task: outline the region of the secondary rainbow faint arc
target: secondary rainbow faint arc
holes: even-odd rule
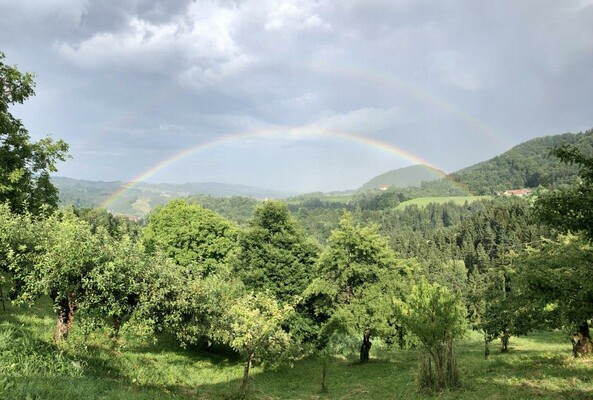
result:
[[[277,65],[313,71],[331,76],[337,75],[371,83],[379,87],[386,85],[408,96],[432,107],[456,119],[461,122],[472,130],[472,134],[476,133],[503,148],[511,147],[512,143],[505,140],[485,123],[460,108],[451,102],[409,82],[399,79],[394,76],[381,71],[346,65],[332,65],[319,62],[307,63],[293,61],[289,63],[275,63]],[[167,96],[179,91],[182,87],[170,88],[162,89],[159,95],[149,97],[133,110],[124,112],[115,120],[108,124],[108,127],[113,127],[119,122],[129,119],[161,101]]]
[[[99,207],[106,208],[109,206],[126,192],[157,173],[171,165],[189,156],[212,147],[245,139],[260,137],[280,137],[283,133],[296,138],[325,137],[336,138],[373,148],[412,162],[416,164],[422,164],[437,170],[441,170],[428,161],[414,154],[399,148],[391,144],[380,141],[376,139],[338,131],[315,128],[273,128],[225,135],[215,139],[189,148],[181,151],[161,161],[146,171],[126,183],[117,191],[101,203]],[[468,192],[468,190],[461,185],[457,184],[463,191]]]
[[[511,147],[512,143],[504,140],[495,131],[482,121],[463,110],[451,102],[409,82],[396,78],[396,77],[377,70],[366,69],[345,65],[334,66],[322,63],[309,63],[309,64],[293,62],[288,64],[310,69],[328,75],[340,74],[344,76],[349,76],[361,80],[373,83],[378,86],[386,84],[390,86],[412,98],[416,99],[441,111],[448,115],[453,117],[472,129],[472,133],[476,133],[492,142],[497,144],[504,148]]]

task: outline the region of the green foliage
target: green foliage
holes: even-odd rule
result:
[[[219,338],[219,328],[224,321],[228,320],[228,314],[231,307],[240,297],[243,292],[243,286],[230,276],[212,274],[204,278],[194,277],[181,282],[182,286],[172,287],[176,292],[176,296],[170,300],[168,306],[170,310],[165,316],[164,321],[165,329],[173,333],[183,345],[200,343],[205,340],[213,341]]]
[[[416,335],[427,351],[431,352],[444,346],[447,342],[461,337],[466,330],[465,310],[457,296],[444,287],[437,284],[431,284],[424,280],[413,286],[410,294],[406,299],[405,304],[400,301],[395,302],[400,307],[404,323],[411,332]]]
[[[183,293],[187,293],[188,283],[188,275],[185,267],[178,265],[171,259],[160,253],[151,256],[146,265],[147,269],[143,271],[144,278],[140,283],[140,294],[136,311],[132,314],[132,320],[135,332],[143,336],[153,337],[155,333],[160,333],[168,330],[174,333],[183,332],[179,328],[186,319],[182,318],[182,314],[177,306],[177,301]]]
[[[29,226],[33,241],[34,250],[23,252],[21,247],[15,261],[9,267],[17,283],[19,300],[30,303],[42,295],[48,296],[52,299],[58,318],[55,335],[55,339],[59,341],[66,338],[72,325],[74,314],[79,304],[87,294],[85,283],[93,271],[106,263],[108,257],[104,244],[107,238],[106,232],[100,231],[96,234],[92,233],[88,224],[76,217],[71,209],[66,209],[61,212],[56,212],[46,219],[37,221]],[[29,263],[25,263],[20,260],[22,254]]]
[[[202,195],[190,197],[186,200],[190,203],[196,203],[207,209],[211,210],[236,223],[241,226],[247,226],[259,201],[253,198],[237,196],[227,197],[217,197]]]
[[[143,283],[147,276],[148,264],[152,261],[146,255],[140,243],[126,235],[115,240],[109,237],[103,236],[102,250],[106,260],[98,268],[93,268],[83,280],[84,295],[77,304],[79,312],[82,316],[85,327],[92,329],[108,324],[112,330],[112,335],[117,336],[122,325],[129,319],[136,308],[143,289]]]
[[[140,226],[135,222],[123,216],[117,216],[104,209],[88,208],[75,208],[74,211],[77,216],[83,220],[89,223],[92,232],[95,233],[100,227],[107,231],[109,235],[116,239],[121,239],[123,235],[128,235],[136,239],[140,234]]]
[[[335,289],[326,292],[332,295],[337,303],[345,303],[352,295],[351,291],[366,284],[379,282],[380,272],[388,270],[397,266],[396,257],[384,237],[379,235],[377,226],[363,227],[354,225],[350,214],[345,213],[339,223],[339,227],[333,230],[326,246],[320,257],[318,264],[319,276]]]
[[[180,265],[194,272],[205,276],[216,271],[224,265],[229,254],[235,248],[237,230],[232,224],[219,215],[196,204],[189,204],[182,200],[177,200],[157,209],[149,218],[149,222],[143,232],[143,241],[148,252],[152,254],[161,251]]]
[[[540,185],[551,187],[569,181],[577,175],[577,169],[573,167],[560,165],[550,155],[550,151],[554,148],[566,144],[572,145],[589,155],[593,155],[593,129],[585,132],[576,134],[566,133],[567,134],[536,138],[521,144],[502,154],[490,160],[482,162],[449,175],[448,178],[466,185],[472,194],[493,194],[499,191],[528,187],[534,188]]]
[[[491,196],[450,196],[446,197],[420,197],[409,200],[403,202],[397,206],[397,210],[404,210],[407,206],[415,205],[420,208],[423,208],[433,203],[445,204],[451,202],[458,205],[464,205],[466,202],[469,203],[482,200],[488,200],[492,198]]]
[[[226,344],[243,355],[246,362],[241,389],[241,393],[245,395],[247,388],[250,370],[255,359],[264,360],[276,363],[286,360],[286,356],[291,345],[291,337],[282,327],[294,310],[290,305],[280,306],[274,298],[262,293],[248,293],[234,299],[231,303],[226,303],[224,311],[213,326],[211,335],[214,339]]]
[[[466,329],[465,310],[458,297],[445,288],[437,284],[430,284],[424,280],[414,287],[404,303],[400,300],[395,301],[396,307],[400,309],[402,321],[408,330],[416,336],[426,351],[426,355],[422,362],[419,374],[419,381],[421,388],[442,390],[460,385],[456,360],[453,350],[453,342],[464,334]]]
[[[0,203],[8,202],[12,211],[19,213],[29,211],[36,214],[41,212],[44,207],[57,207],[58,197],[57,189],[50,182],[50,173],[57,171],[56,162],[65,160],[68,148],[67,144],[60,140],[54,141],[49,138],[42,139],[37,142],[31,142],[29,133],[20,120],[14,117],[9,111],[9,107],[15,104],[21,104],[30,97],[34,95],[34,88],[33,75],[20,72],[16,67],[7,65],[3,61],[6,56],[0,51]]]
[[[590,300],[593,296],[593,249],[589,243],[581,237],[572,235],[561,237],[557,240],[548,240],[541,247],[529,249],[528,253],[515,261],[516,278],[522,290],[520,301],[535,314],[531,322],[535,325],[530,328],[540,328],[544,326],[554,328],[567,328],[574,332],[582,322],[590,319],[593,314],[593,304]]]
[[[231,266],[248,288],[258,291],[268,291],[282,303],[291,303],[296,297],[301,295],[312,279],[313,268],[317,255],[318,247],[306,237],[304,232],[291,215],[285,203],[276,201],[266,201],[257,207],[248,228],[239,235],[238,250]]]
[[[489,343],[495,339],[501,338],[502,346],[501,350],[505,353],[508,349],[508,344],[511,336],[525,334],[529,331],[529,313],[525,312],[526,306],[517,295],[518,288],[513,285],[512,272],[508,266],[500,265],[480,273],[476,271],[470,276],[466,298],[472,328],[483,333],[485,342],[485,358],[490,355]]]
[[[340,221],[339,227],[333,230],[326,247],[320,256],[317,267],[317,277],[306,290],[305,295],[313,305],[319,322],[338,320],[351,331],[362,335],[363,341],[361,348],[361,362],[368,362],[368,353],[370,349],[372,336],[386,336],[394,330],[389,300],[393,296],[401,296],[405,289],[414,266],[398,260],[385,239],[377,233],[377,227],[362,227],[354,225],[350,214],[346,213]]]
[[[583,232],[593,242],[593,151],[586,152],[574,145],[564,145],[552,151],[563,163],[578,167],[579,175],[579,181],[571,186],[560,190],[549,192],[539,197],[536,202],[537,213],[541,220],[563,231]],[[593,136],[593,130],[590,135]]]
[[[246,357],[250,354],[264,360],[277,361],[278,355],[287,349],[290,343],[290,335],[283,330],[282,326],[293,312],[293,308],[289,305],[282,306],[273,298],[263,293],[246,293],[234,298],[229,302],[223,302],[226,308],[214,325],[212,334],[213,338],[227,344]]]

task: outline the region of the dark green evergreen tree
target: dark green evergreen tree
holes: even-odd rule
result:
[[[268,291],[277,299],[282,302],[291,302],[301,295],[312,279],[314,266],[318,251],[317,246],[309,240],[302,229],[290,213],[286,204],[278,201],[267,201],[256,208],[248,228],[239,235],[237,254],[232,264],[234,270],[245,284],[249,288],[259,291]]]

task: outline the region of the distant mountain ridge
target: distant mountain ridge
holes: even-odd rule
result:
[[[375,189],[398,188],[405,188],[417,186],[421,186],[422,182],[429,182],[441,179],[445,176],[445,172],[425,165],[420,164],[397,169],[386,172],[373,178],[361,186],[358,190],[363,191]]]
[[[565,165],[549,153],[552,149],[563,144],[573,144],[589,155],[593,155],[593,129],[583,132],[541,137],[524,142],[493,158],[468,167],[445,176],[443,172],[425,165],[416,165],[389,171],[370,180],[361,186],[356,192],[386,188],[401,192],[408,198],[432,196],[489,195],[512,189],[534,188],[540,185],[549,187],[569,182],[578,175],[576,166]],[[204,183],[169,184],[151,184],[140,182],[118,196],[108,205],[109,211],[122,214],[143,217],[157,206],[166,203],[175,198],[202,195],[221,197],[243,196],[257,199],[272,198],[285,198],[296,194],[237,184],[228,184],[212,182]],[[107,200],[126,184],[120,181],[108,182],[97,182],[58,177],[52,177],[52,181],[60,191],[60,204],[72,204],[78,207],[97,207]],[[355,191],[334,192],[334,197],[342,195],[352,195]]]
[[[295,195],[292,193],[270,190],[257,187],[239,184],[230,184],[213,182],[199,183],[172,184],[166,183],[152,184],[141,182],[131,187],[112,199],[107,208],[110,212],[139,217],[143,217],[156,207],[176,198],[200,195],[208,195],[218,197],[226,197],[239,196],[259,199],[272,198],[282,198]],[[121,181],[114,181],[110,182],[82,180],[62,177],[52,177],[52,181],[59,191],[60,202],[62,205],[71,204],[77,207],[99,207],[127,184]]]

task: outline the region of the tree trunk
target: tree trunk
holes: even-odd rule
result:
[[[119,336],[119,332],[121,328],[122,322],[122,318],[118,316],[113,316],[112,323],[112,331],[110,335],[112,339],[117,339]]]
[[[445,371],[444,364],[443,349],[439,349],[435,351],[434,365],[435,363],[435,388],[440,390],[446,388],[445,379]]]
[[[246,395],[249,376],[249,374],[254,356],[254,352],[249,352],[247,356],[247,362],[244,369],[244,373],[241,387],[240,392],[243,399]]]
[[[573,349],[573,357],[581,357],[588,356],[593,354],[593,342],[590,335],[589,326],[588,322],[585,321],[579,325],[577,333],[571,338]]]
[[[361,363],[365,363],[369,361],[369,355],[372,344],[370,337],[371,336],[368,332],[363,335],[363,341],[361,345],[360,352],[360,361]]]
[[[1,283],[0,285],[0,298],[2,303],[2,307],[3,311],[6,311],[5,305],[5,301],[2,288]]]
[[[484,355],[485,359],[488,359],[490,354],[490,350],[489,347],[490,341],[486,335],[484,335]]]
[[[75,303],[74,305],[73,297],[70,295],[61,299],[58,303],[58,312],[56,328],[54,334],[54,339],[56,342],[60,342],[66,339],[69,333],[73,323],[74,319]]]
[[[322,360],[322,367],[321,386],[321,392],[323,392],[323,393],[327,392],[326,379],[327,375],[328,363],[328,357],[323,355]]]
[[[505,353],[508,352],[508,345],[510,336],[507,332],[503,332],[503,333],[501,337],[501,352]]]

